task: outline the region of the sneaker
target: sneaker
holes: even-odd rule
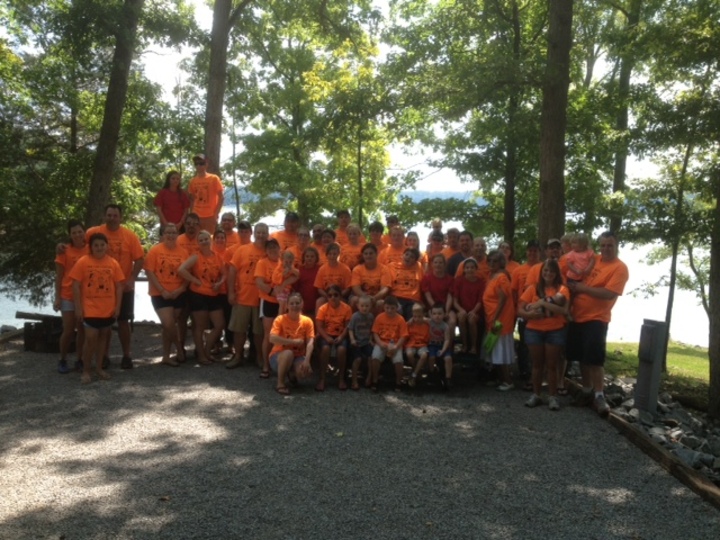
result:
[[[531,408],[533,408],[537,406],[542,404],[542,400],[538,395],[534,394],[532,394],[529,399],[525,402],[525,406]]]
[[[498,391],[505,392],[514,389],[514,384],[512,383],[501,383],[497,388]]]
[[[593,402],[593,407],[600,416],[604,418],[609,415],[610,408],[607,403],[604,396],[596,396]]]
[[[105,370],[109,368],[110,366],[110,360],[108,356],[104,356],[102,360],[102,369]]]
[[[561,410],[560,409],[560,403],[557,397],[555,396],[550,396],[548,406],[550,410],[555,411]]]
[[[58,363],[58,372],[61,374],[66,374],[70,372],[70,369],[65,359],[60,359]]]
[[[121,369],[131,369],[133,368],[133,364],[131,358],[128,356],[123,356],[121,362]]]
[[[231,359],[225,366],[228,369],[233,369],[238,367],[242,365],[243,364],[243,360],[242,356],[238,355],[237,355]]]

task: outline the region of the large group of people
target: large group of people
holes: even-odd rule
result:
[[[434,378],[448,391],[452,388],[453,357],[462,353],[494,367],[499,392],[515,388],[512,366],[516,363],[531,395],[525,404],[530,408],[544,403],[540,393],[547,382],[549,409],[559,410],[567,361],[579,360],[584,384],[578,400],[592,404],[602,416],[610,411],[603,395],[605,341],[611,311],[628,278],[628,269],[617,257],[617,237],[608,231],[599,235],[597,255],[583,233],[548,240],[543,251],[538,241],[527,242],[524,264],[516,261],[512,243],[506,240],[488,253],[486,240],[453,228],[443,232],[441,220],[435,220],[425,246],[415,231],[406,232],[395,216],[369,225],[367,240],[346,209],[337,212],[335,229],[319,223],[306,228],[296,213],[288,212],[282,229],[271,234],[266,223],[237,222],[233,213],[222,214],[222,184],[217,176],[207,173],[207,158],[200,153],[193,158],[197,173],[184,190],[178,172],[171,171],[155,201],[160,222],[160,242],[145,253],[137,236],[122,224],[122,207],[112,203],[105,208],[105,224],[86,230],[78,220],[68,222],[69,241],[58,245],[55,262],[57,271],[55,307],[63,316],[59,373],[69,373],[68,352],[75,332],[81,382],[108,378],[110,329],[116,322],[122,350],[121,369],[133,368],[130,337],[135,283],[142,268],[147,275],[148,291],[162,327],[162,364],[175,367],[187,361],[186,334],[191,318],[195,360],[203,366],[222,361],[229,370],[256,361],[263,379],[276,374],[275,391],[286,396],[300,379],[314,377],[316,391],[326,390],[328,373],[336,373],[338,390],[377,389],[383,361],[393,365],[395,390],[412,389]]]

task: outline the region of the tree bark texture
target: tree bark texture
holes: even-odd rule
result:
[[[713,214],[713,226],[711,236],[710,267],[709,298],[709,357],[710,369],[709,400],[708,413],[716,419],[720,419],[720,172],[716,172],[713,179],[716,204]]]
[[[567,119],[568,90],[570,77],[570,52],[572,44],[572,32],[573,0],[549,0],[548,54],[543,92],[543,99],[541,119],[540,167],[539,221],[538,225],[540,241],[544,243],[551,237],[559,238],[564,233],[565,217],[564,172],[565,158],[565,138]]]
[[[103,219],[103,208],[109,201],[122,117],[126,101],[130,70],[136,42],[138,22],[144,5],[145,0],[125,0],[121,12],[121,19],[118,25],[104,112],[95,161],[88,197],[88,205],[85,222],[88,227],[101,223]]]

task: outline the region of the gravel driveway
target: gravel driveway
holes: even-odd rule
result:
[[[285,399],[273,392],[274,381],[260,380],[254,365],[230,371],[219,365],[172,368],[159,365],[157,327],[137,327],[133,338],[137,369],[127,372],[111,367],[112,380],[81,387],[78,374],[60,376],[55,370],[56,355],[24,353],[19,342],[0,345],[0,539],[227,539],[441,539],[720,539],[720,514],[659,467],[590,410],[564,406],[560,412],[522,407],[527,394],[518,390],[504,394],[475,383],[470,373],[458,370],[456,388],[449,396],[428,388],[414,393],[339,392],[333,387],[319,395],[308,382]]]

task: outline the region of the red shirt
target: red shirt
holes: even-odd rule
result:
[[[183,191],[173,191],[163,188],[157,194],[153,202],[153,204],[161,209],[163,215],[167,221],[176,224],[181,223],[185,211],[190,205],[189,196]]]
[[[434,302],[444,304],[446,303],[448,295],[452,293],[454,278],[451,276],[446,274],[443,278],[437,278],[433,273],[428,273],[423,278],[421,285],[421,289],[423,293],[430,292]]]
[[[315,309],[315,304],[320,294],[314,284],[318,271],[320,267],[317,265],[311,269],[304,266],[299,266],[299,279],[293,286],[293,290],[294,290],[300,293],[303,299],[303,313],[314,313]]]

